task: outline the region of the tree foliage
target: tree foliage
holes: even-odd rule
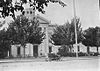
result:
[[[5,52],[8,51],[11,43],[7,32],[3,29],[3,30],[0,31],[0,51],[4,52],[5,50]]]
[[[7,28],[7,32],[9,32],[9,35],[12,36],[11,39],[13,44],[18,44],[25,45],[26,43],[39,44],[42,42],[44,34],[41,30],[42,30],[39,26],[38,20],[37,22],[33,20],[34,21],[29,22],[27,18],[23,16],[18,16],[16,20],[15,18],[15,21],[10,24],[8,30]]]
[[[84,36],[85,38],[83,42],[86,46],[100,46],[100,42],[99,44],[100,40],[99,42],[100,33],[99,32],[100,28],[98,27],[92,28],[94,27],[91,27],[87,29],[84,31]]]
[[[82,28],[80,20],[80,18],[76,18],[76,24],[77,36],[77,41],[78,43],[82,41],[84,39],[83,34]],[[75,26],[74,19],[75,21],[74,17],[71,21],[70,32],[70,34],[71,44],[75,44]]]
[[[65,6],[67,5],[62,2],[63,1],[57,0],[21,0],[17,1],[14,3],[13,4],[13,0],[0,0],[0,8],[1,8],[0,12],[1,12],[3,17],[9,16],[11,14],[13,18],[15,18],[15,14],[14,11],[19,11],[20,9],[21,13],[24,9],[23,4],[29,3],[30,7],[32,7],[40,12],[45,13],[44,9],[45,5],[47,7],[49,2],[55,3],[59,3],[61,6]]]
[[[100,27],[95,27],[96,37],[95,46],[99,47],[100,45]]]
[[[2,58],[7,56],[8,51],[10,51],[11,44],[12,44],[10,39],[9,34],[5,29],[1,30],[0,31],[0,57]]]
[[[24,47],[24,56],[25,54],[25,49],[26,43],[36,44],[40,44],[44,38],[44,31],[43,33],[41,27],[39,27],[39,25],[38,21],[34,21],[34,20],[29,22],[27,18],[23,16],[19,16],[11,23],[10,23],[8,28],[6,29],[8,30],[1,30],[0,33],[1,34],[0,37],[0,51],[6,51],[10,50],[11,45],[20,44]]]
[[[66,24],[58,26],[57,27],[54,31],[54,33],[51,38],[54,42],[56,46],[57,45],[68,45],[76,43],[75,42],[75,34],[74,29],[75,31],[74,23],[74,19],[72,19],[70,24],[68,21]],[[78,42],[79,42],[83,40],[82,31],[80,20],[78,17],[76,20],[77,30],[78,38]]]
[[[69,34],[70,34],[69,30],[70,24],[68,22],[67,24],[61,25],[56,27],[56,29],[54,29],[54,33],[51,38],[51,40],[53,40],[55,45],[68,45],[70,40],[69,36],[70,38]]]
[[[98,48],[100,45],[100,28],[98,27],[92,28],[94,27],[91,27],[87,29],[84,31],[84,36],[85,38],[82,43],[87,46],[96,47],[97,47],[97,51],[98,53]]]

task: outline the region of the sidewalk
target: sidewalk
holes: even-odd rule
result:
[[[82,57],[64,57],[63,60],[65,61],[78,60],[85,60],[96,59],[100,59],[100,56],[84,56]]]
[[[7,59],[0,59],[0,63],[8,63],[21,62],[40,62],[45,61],[45,58],[41,57],[43,58],[19,58]]]
[[[37,57],[39,58],[19,58],[7,59],[0,59],[0,63],[9,63],[22,62],[46,62],[45,59],[45,57],[40,57],[42,58]],[[87,56],[83,57],[62,57],[62,61],[66,61],[79,60],[84,60],[95,59],[99,59],[100,57],[100,56]]]

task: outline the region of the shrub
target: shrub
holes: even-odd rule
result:
[[[78,56],[87,56],[87,53],[80,52],[79,51]]]
[[[100,54],[96,52],[90,52],[90,54],[89,52],[90,56],[98,56]]]
[[[0,59],[4,58],[8,55],[6,54],[8,53],[0,51]]]
[[[58,54],[65,57],[69,56],[70,57],[76,57],[76,53],[74,52],[75,53],[69,52],[58,52]],[[79,51],[78,56],[87,56],[87,53],[80,52]],[[97,55],[96,53],[95,55]]]
[[[76,53],[66,52],[61,53],[61,52],[56,53],[59,54],[61,56],[67,57],[67,56],[71,57],[75,57],[76,55]]]

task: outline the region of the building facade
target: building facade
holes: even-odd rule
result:
[[[52,31],[56,28],[56,25],[51,25],[50,21],[49,21],[43,17],[39,15],[35,15],[35,11],[31,8],[26,9],[24,11],[24,15],[30,20],[31,20],[35,19],[39,21],[39,25],[42,29],[43,32],[45,32],[45,38],[41,44],[40,45],[36,44],[33,44],[27,43],[25,49],[25,57],[37,57],[46,56],[47,53],[51,53],[52,52],[57,53],[59,48],[60,48],[60,46],[56,46],[52,44],[53,42],[54,41],[50,40],[51,35],[55,32]],[[12,45],[11,50],[11,55],[14,57],[24,57],[24,49],[20,44],[18,45]],[[79,52],[87,53],[87,47],[81,43],[78,44],[79,48]],[[77,52],[77,48],[76,50],[75,45],[74,46],[73,44],[74,48],[72,48],[71,52]],[[96,52],[96,48],[94,47],[95,48],[90,48],[91,53],[92,52]],[[100,49],[99,47],[99,51],[100,53]]]
[[[35,15],[35,11],[31,8],[26,9],[24,10],[24,14],[29,20],[29,21],[34,19],[39,21],[39,25],[42,29],[43,32],[45,32],[45,38],[41,44],[40,45],[27,43],[25,49],[25,56],[28,57],[26,56],[31,57],[37,57],[46,56],[46,54],[52,52],[56,52],[54,53],[58,52],[58,48],[57,47],[53,48],[54,46],[55,45],[51,45],[53,44],[49,42],[50,38],[50,36],[53,32],[53,30],[54,26],[52,25],[51,25],[50,21],[49,21],[43,17],[39,15]],[[24,55],[24,49],[20,44],[18,45],[12,45],[11,50],[11,55],[14,57],[23,57]]]

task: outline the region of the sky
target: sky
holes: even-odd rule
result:
[[[99,8],[99,0],[75,0],[76,8],[76,16],[80,18],[83,29],[87,29],[88,27],[92,27],[99,26],[100,28],[100,18],[99,11],[100,13]],[[58,4],[50,4],[48,5],[50,6],[45,9],[46,10],[46,14],[44,15],[43,16],[49,20],[51,20],[52,25],[53,24],[57,23],[55,24],[63,24],[67,22],[69,20],[70,21],[73,17],[74,16],[73,13],[73,0],[62,0],[63,2],[67,4],[67,6],[66,7],[62,7]]]
[[[82,26],[83,30],[89,28],[87,27],[92,27],[99,26],[100,28],[100,17],[99,12],[100,14],[99,5],[99,0],[75,0],[76,8],[76,14],[78,18],[79,16]],[[46,10],[45,14],[42,14],[38,12],[35,14],[40,14],[41,16],[45,18],[49,21],[51,21],[51,24],[56,24],[60,25],[64,24],[68,21],[70,21],[73,17],[74,16],[73,13],[73,0],[61,0],[66,4],[68,5],[64,7],[63,7],[58,4],[59,3],[53,4],[54,3],[49,3],[49,6],[47,7],[45,7],[45,12]],[[10,16],[10,18],[6,18],[6,19],[8,23],[11,18]],[[18,12],[17,14],[19,14]]]

